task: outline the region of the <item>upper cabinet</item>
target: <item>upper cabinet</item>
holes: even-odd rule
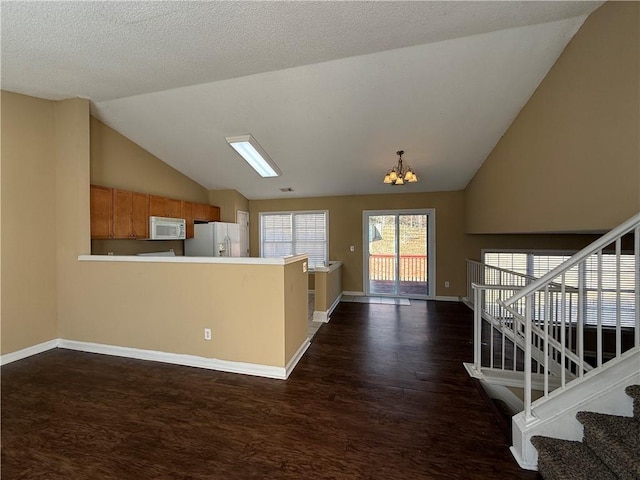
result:
[[[210,220],[208,221],[220,221],[220,208],[216,206],[209,206],[209,216]]]
[[[149,216],[158,216],[174,218],[184,218],[186,222],[186,238],[193,238],[194,230],[194,221],[207,222],[220,221],[220,211],[219,207],[168,198],[155,195],[145,194],[106,187],[91,185],[91,239],[98,239],[112,238],[117,239],[143,239],[149,237]]]
[[[220,211],[219,207],[212,206],[205,204],[182,201],[182,218],[185,218],[187,227],[186,232],[186,238],[193,238],[194,232],[194,222],[211,222],[220,220]]]
[[[90,190],[90,212],[91,238],[113,238],[113,211],[112,188],[91,185]]]
[[[220,211],[219,207],[217,207],[205,204],[193,203],[193,220],[198,221],[206,222],[219,221],[220,219]]]
[[[132,235],[136,238],[149,238],[149,195],[135,192],[133,192],[132,203]]]
[[[149,195],[149,210],[151,216],[155,216],[175,218],[184,218],[182,215],[182,201],[154,195]]]
[[[193,238],[194,234],[194,203],[186,201],[182,201],[182,213],[181,218],[184,218],[186,222],[186,239]]]
[[[193,207],[193,216],[194,220],[200,221],[204,221],[208,222],[210,216],[209,209],[209,205],[196,203]]]
[[[113,238],[148,238],[149,197],[149,195],[128,191],[113,189],[113,230],[114,234]]]

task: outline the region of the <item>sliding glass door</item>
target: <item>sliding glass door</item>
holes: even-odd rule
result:
[[[434,210],[364,211],[365,252],[364,273],[365,294],[373,296],[396,296],[416,298],[428,298],[433,296],[432,288],[434,271],[433,262],[428,261],[434,257],[434,233],[433,224]]]

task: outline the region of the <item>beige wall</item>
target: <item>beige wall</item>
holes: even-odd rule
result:
[[[59,334],[61,338],[235,361],[282,367],[285,363],[285,295],[284,266],[259,265],[189,264],[110,262],[76,262],[74,274],[65,287],[74,293],[74,303],[67,305],[60,322]],[[204,328],[212,328],[212,340],[206,342],[203,338]],[[301,318],[306,328],[306,312]]]
[[[284,289],[283,296],[284,300],[285,328],[285,353],[284,366],[290,361],[303,343],[307,341],[308,335],[308,288],[307,290],[308,275],[307,270],[303,271],[303,260],[284,266]],[[265,288],[265,285],[258,288]]]
[[[70,309],[76,308],[77,303],[80,299],[77,284],[85,281],[77,259],[78,255],[90,254],[90,194],[89,189],[90,167],[90,135],[89,128],[90,108],[88,100],[76,99],[56,102],[56,146],[58,154],[58,162],[56,170],[57,238],[57,262],[58,336],[67,321]],[[100,314],[96,311],[86,316],[90,323],[93,314]],[[112,298],[113,303],[117,303],[117,298]]]
[[[90,118],[91,139],[91,183],[116,188],[201,203],[208,203],[208,193],[207,189],[171,167],[122,135],[93,117]]]
[[[342,276],[343,290],[348,291],[363,292],[363,238],[362,227],[364,210],[436,208],[436,295],[455,296],[463,295],[465,290],[466,269],[464,259],[465,241],[464,228],[464,201],[463,192],[433,192],[433,193],[372,195],[266,200],[250,200],[250,230],[251,256],[259,256],[258,216],[259,212],[297,210],[329,210],[329,259],[343,261]],[[444,281],[450,281],[450,288],[444,289]],[[355,246],[355,252],[348,251],[350,244]]]
[[[249,212],[249,201],[241,194],[235,190],[231,189],[227,189],[223,190],[210,190],[208,194],[209,204],[220,207],[221,221],[235,223],[237,222],[236,214],[238,210],[242,211]]]
[[[2,171],[0,200],[1,216],[1,309],[1,353],[5,354],[56,338],[57,305],[56,296],[56,197],[55,179],[56,175],[55,125],[54,102],[2,91],[1,96],[1,167]]]
[[[600,232],[614,227],[640,210],[640,31],[640,4],[636,2],[617,2],[609,1],[592,14],[577,33],[466,189],[466,231],[472,233],[583,232]]]
[[[315,272],[316,279],[315,290],[314,307],[315,311],[323,312],[327,312],[336,300],[343,293],[342,282],[342,266],[328,272]]]

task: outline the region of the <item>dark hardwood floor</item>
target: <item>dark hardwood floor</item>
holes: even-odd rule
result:
[[[411,306],[341,303],[328,324],[322,326],[289,380],[282,381],[57,349],[4,366],[2,372],[2,479],[362,479],[538,479],[537,473],[522,471],[512,458],[501,431],[461,364],[472,359],[472,311],[456,303],[413,301]]]

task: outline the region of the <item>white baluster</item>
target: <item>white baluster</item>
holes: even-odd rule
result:
[[[602,249],[597,254],[597,348],[596,352],[597,356],[597,365],[599,368],[602,364],[603,357],[602,332],[602,288],[603,290],[602,281]]]
[[[622,352],[621,329],[621,240],[619,237],[615,243],[616,267],[616,356],[620,356]]]
[[[566,323],[566,295],[565,274],[563,273],[561,277],[561,329],[560,333],[561,339],[561,363],[562,367],[561,372],[561,387],[564,388],[566,384],[566,331],[565,327]]]
[[[531,409],[531,399],[532,398],[531,385],[532,377],[531,366],[532,334],[532,320],[531,316],[532,310],[532,303],[533,299],[531,294],[525,297],[525,334],[524,369],[525,380],[524,397],[524,403],[525,421],[529,422],[532,420]]]

